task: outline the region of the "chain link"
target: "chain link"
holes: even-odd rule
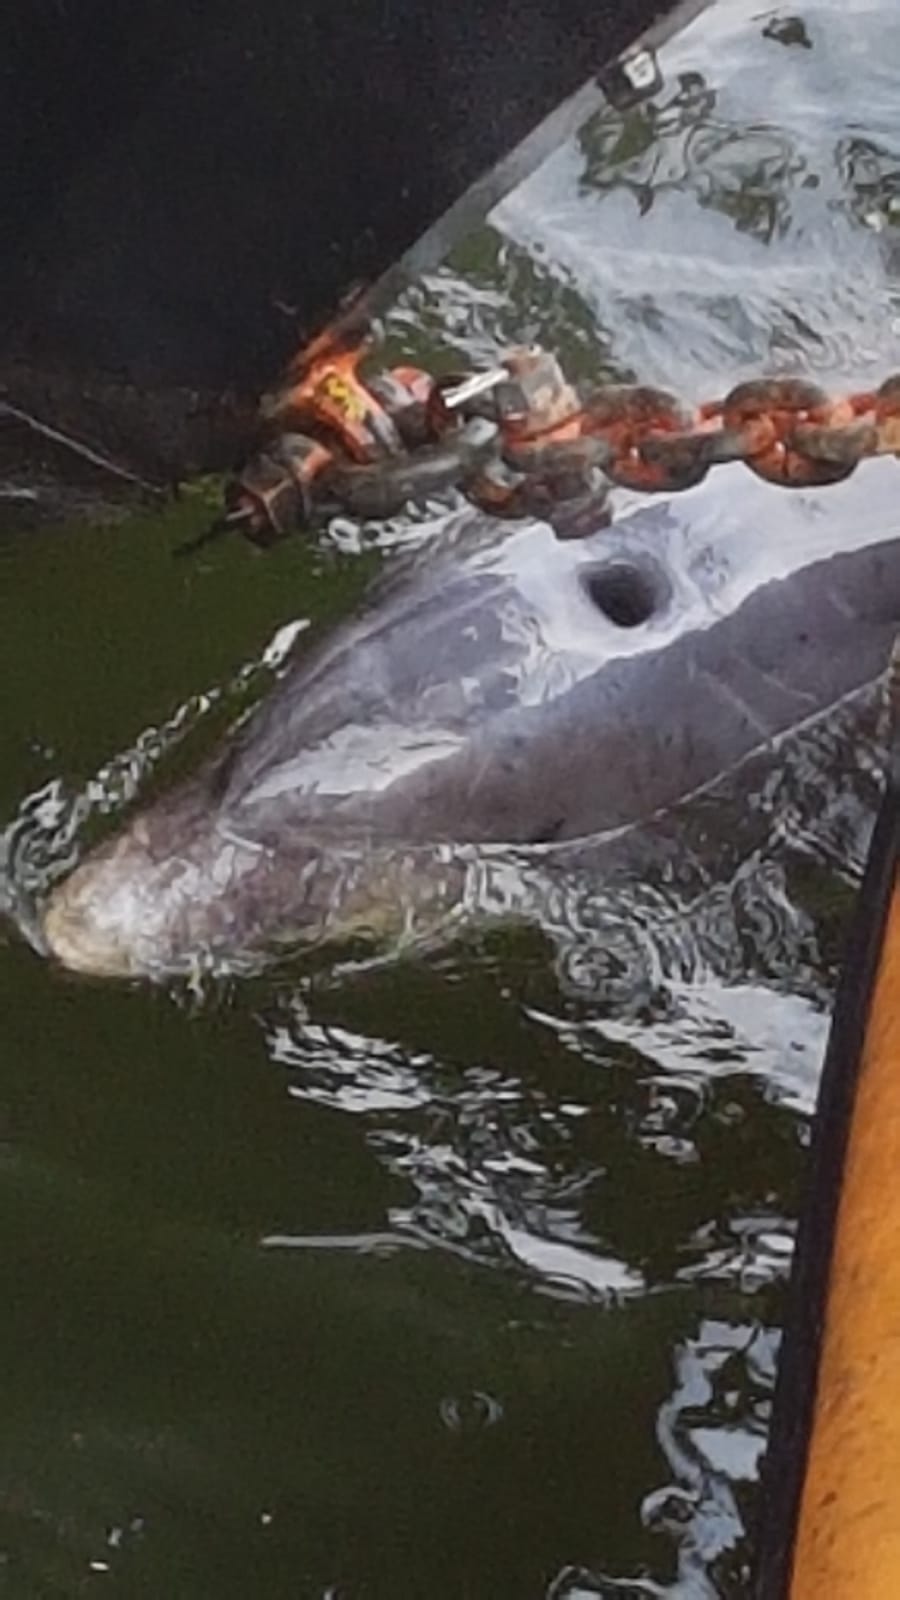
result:
[[[900,374],[893,374],[877,389],[829,396],[824,389],[802,378],[764,378],[738,385],[723,398],[692,408],[667,390],[638,384],[618,384],[600,389],[563,423],[506,450],[506,459],[524,473],[548,468],[554,454],[572,457],[572,434],[577,435],[583,460],[599,468],[609,480],[637,491],[675,491],[693,487],[719,462],[741,461],[766,482],[799,488],[842,482],[869,456],[900,456]]]
[[[400,366],[365,379],[357,367],[370,345],[365,337],[339,344],[325,336],[293,363],[281,388],[263,404],[269,440],[234,482],[227,496],[228,510],[206,537],[232,525],[263,545],[307,523],[317,508],[336,503],[363,515],[388,515],[406,502],[455,486],[492,515],[544,514],[566,538],[595,525],[611,483],[644,492],[673,492],[695,486],[719,463],[740,462],[769,483],[792,488],[835,484],[849,477],[864,458],[900,454],[900,374],[891,375],[876,389],[834,395],[803,377],[773,377],[740,383],[723,398],[693,406],[667,390],[648,385],[607,385],[579,394],[554,355],[538,346],[509,350],[489,369],[439,378],[417,368]]]
[[[741,461],[762,479],[784,486],[805,487],[835,483],[848,477],[864,458],[900,454],[900,375],[892,375],[877,389],[834,396],[803,378],[771,378],[741,383],[724,398],[691,408],[667,391],[643,385],[611,386],[598,390],[567,423],[576,424],[579,438],[595,442],[593,461],[613,483],[645,491],[678,491],[699,483],[714,464]],[[557,447],[563,454],[572,447],[563,441],[556,447],[551,430],[531,446],[540,445],[542,465]],[[528,445],[506,452],[522,471],[529,471]]]

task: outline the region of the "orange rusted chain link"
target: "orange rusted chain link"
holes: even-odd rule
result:
[[[358,368],[372,346],[364,329],[324,335],[295,359],[279,388],[262,402],[263,446],[230,487],[218,529],[235,526],[263,545],[309,522],[315,511],[342,505],[361,515],[387,515],[410,499],[456,487],[493,516],[545,515],[558,530],[596,526],[610,482],[644,492],[673,492],[699,484],[715,464],[740,461],[772,484],[801,488],[840,482],[866,457],[900,453],[900,373],[890,377],[878,388],[835,397],[803,377],[776,377],[741,383],[723,399],[692,406],[666,390],[646,385],[610,385],[579,394],[552,353],[537,346],[508,350],[493,369],[441,379],[408,364],[365,377]]]
[[[692,412],[668,392],[637,386],[611,387],[602,391],[580,412],[580,433],[602,439],[607,451],[599,464],[613,482],[646,491],[677,490],[701,481],[712,464],[741,460],[760,477],[783,486],[810,486],[837,482],[849,476],[862,459],[885,454],[900,455],[900,376],[894,375],[877,389],[836,397],[804,379],[774,378],[740,384],[722,400],[706,403]]]
[[[676,491],[699,483],[714,464],[741,460],[761,478],[780,485],[799,487],[835,483],[849,476],[863,458],[884,454],[900,455],[900,375],[887,379],[878,390],[833,397],[804,378],[774,378],[741,383],[723,399],[692,408],[670,392],[645,385],[611,385],[596,391],[574,410],[552,405],[545,399],[550,382],[544,374],[543,402],[531,417],[515,411],[511,417],[498,399],[497,412],[503,461],[525,475],[549,471],[555,454],[600,469],[611,482],[643,491]],[[552,357],[540,352],[532,358],[556,370],[559,389],[569,399],[575,396]],[[515,352],[503,364],[517,378],[522,358]]]

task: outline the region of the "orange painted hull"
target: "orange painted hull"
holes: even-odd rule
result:
[[[846,1157],[829,1282],[816,1404],[799,1519],[790,1591],[791,1600],[900,1600],[900,892],[895,883],[872,997]]]
[[[890,695],[898,714],[890,777],[873,835],[834,1010],[812,1135],[806,1200],[800,1216],[763,1480],[753,1600],[900,1600],[900,676]]]

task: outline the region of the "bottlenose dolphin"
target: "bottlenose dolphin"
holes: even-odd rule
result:
[[[561,542],[539,521],[503,525],[467,512],[449,517],[436,535],[377,584],[362,612],[294,662],[267,698],[194,775],[142,810],[55,889],[42,918],[48,951],[70,968],[105,975],[164,975],[206,967],[232,970],[284,946],[362,927],[393,938],[410,920],[463,894],[459,848],[507,844],[544,851],[644,822],[879,677],[888,661],[900,618],[900,520],[891,463],[874,463],[842,486],[807,492],[773,489],[737,466],[715,473],[700,487],[668,500],[624,497],[614,524],[581,541]]]

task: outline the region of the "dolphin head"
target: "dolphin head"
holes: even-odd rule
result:
[[[43,915],[42,934],[51,955],[71,970],[103,977],[124,977],[163,972],[194,971],[235,936],[229,922],[239,884],[260,870],[262,850],[215,826],[215,817],[203,809],[203,791],[193,782],[135,817],[128,826],[93,851],[52,893]]]
[[[122,976],[253,969],[272,952],[366,931],[383,944],[444,912],[466,892],[459,863],[489,849],[543,849],[641,823],[884,671],[900,618],[900,543],[893,497],[873,543],[872,481],[799,501],[744,482],[741,498],[701,486],[677,506],[649,506],[578,545],[558,543],[547,526],[518,524],[501,533],[483,520],[397,573],[362,612],[294,662],[266,699],[197,774],[151,802],[53,891],[43,917],[43,936],[54,957],[79,972]],[[762,553],[757,528],[772,534]]]

